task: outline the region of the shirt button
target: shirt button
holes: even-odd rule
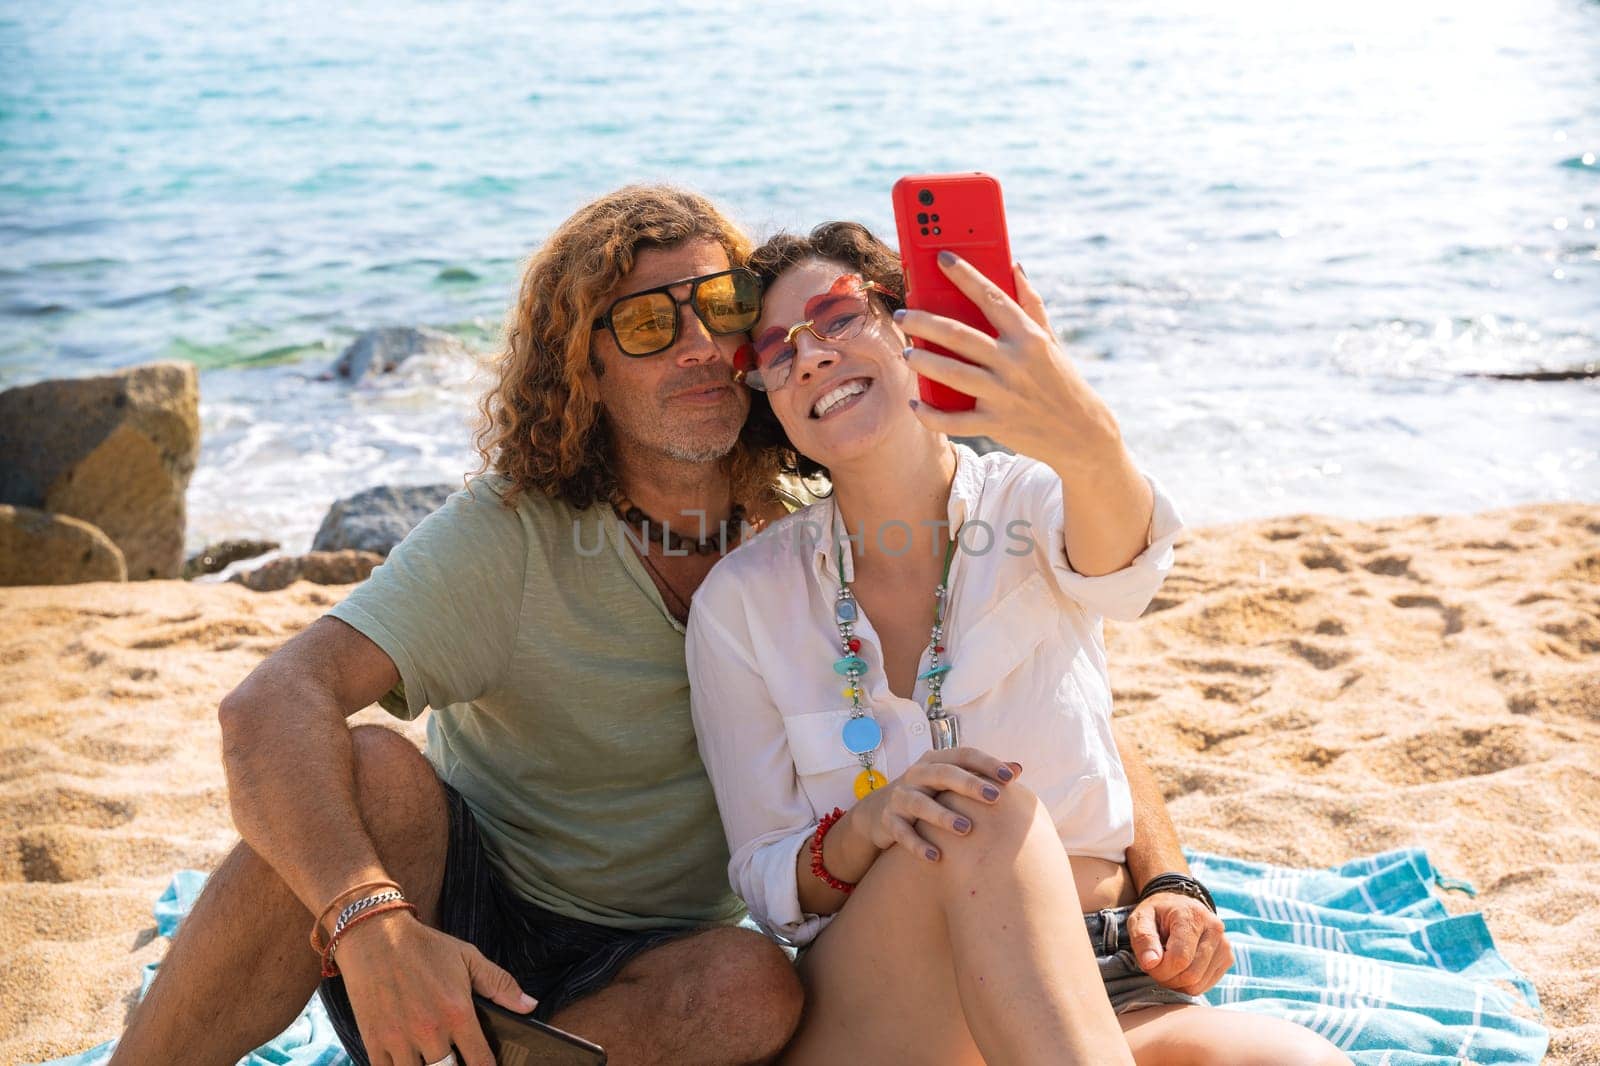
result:
[[[912,726],[912,734],[921,736],[926,730],[926,726],[924,722],[918,722]]]

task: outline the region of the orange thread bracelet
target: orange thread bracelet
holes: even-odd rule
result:
[[[842,818],[844,811],[836,806],[831,812],[820,819],[810,845],[811,855],[811,871],[821,880],[831,888],[847,895],[853,891],[856,885],[836,878],[827,871],[823,859],[823,841],[828,831]]]
[[[418,914],[415,905],[403,900],[395,900],[374,906],[352,917],[345,926],[332,936],[322,954],[321,977],[328,978],[339,976],[339,971],[333,957],[337,945],[350,930],[362,922],[378,914],[401,909],[409,910],[414,917]]]
[[[321,931],[330,913],[336,909],[341,901],[359,892],[373,888],[386,887],[401,891],[401,887],[397,882],[390,880],[374,880],[353,886],[336,895],[317,917],[310,934],[310,942],[312,950],[319,955],[324,953],[326,946],[321,939]]]

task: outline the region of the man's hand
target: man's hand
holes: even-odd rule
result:
[[[533,1010],[536,1002],[519,988],[511,975],[485,958],[476,947],[425,925],[399,910],[373,918],[350,930],[339,944],[335,955],[364,1044],[373,1064],[435,1063],[450,1056],[453,1045],[463,1066],[494,1066],[495,1061],[483,1034],[470,996],[474,991],[517,1013]]]
[[[1128,919],[1131,948],[1140,968],[1149,976],[1165,987],[1192,995],[1200,995],[1214,986],[1234,963],[1221,919],[1200,901],[1174,892],[1158,892],[1139,904]]]

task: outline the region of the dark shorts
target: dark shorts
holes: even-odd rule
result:
[[[474,819],[459,793],[444,783],[449,819],[449,840],[439,906],[440,930],[476,946],[486,957],[512,974],[522,989],[540,1001],[534,1017],[548,1021],[554,1013],[578,999],[606,987],[626,963],[644,951],[694,932],[685,929],[623,930],[599,926],[552,913],[513,894],[490,863]],[[322,980],[319,992],[336,1032],[352,1059],[360,1066],[369,1064],[341,977]]]
[[[1127,906],[1087,913],[1084,917],[1092,947],[1096,954],[1100,975],[1115,1013],[1119,1015],[1148,1007],[1179,1004],[1190,1005],[1205,1005],[1206,1000],[1164,987],[1142,971],[1132,953],[1127,921],[1134,908]]]

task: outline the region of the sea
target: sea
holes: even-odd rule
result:
[[[492,354],[524,260],[559,221],[590,198],[629,181],[669,181],[708,193],[757,236],[850,217],[892,236],[891,185],[901,174],[982,169],[1003,183],[1014,252],[1046,297],[1053,324],[1086,378],[1111,403],[1136,459],[1167,486],[1192,525],[1306,511],[1352,517],[1481,510],[1535,500],[1600,500],[1600,379],[1504,380],[1482,375],[1600,368],[1600,4],[1590,0],[1344,0],[1331,4],[1126,0],[1001,4],[951,0],[793,3],[429,0],[161,3],[0,0],[0,388],[178,358],[200,370],[203,449],[188,493],[190,548],[230,536],[266,536],[305,549],[330,501],[373,485],[449,482],[478,467],[471,430],[486,379],[470,359],[422,361],[357,385],[321,377],[350,339],[371,326],[430,325]]]

